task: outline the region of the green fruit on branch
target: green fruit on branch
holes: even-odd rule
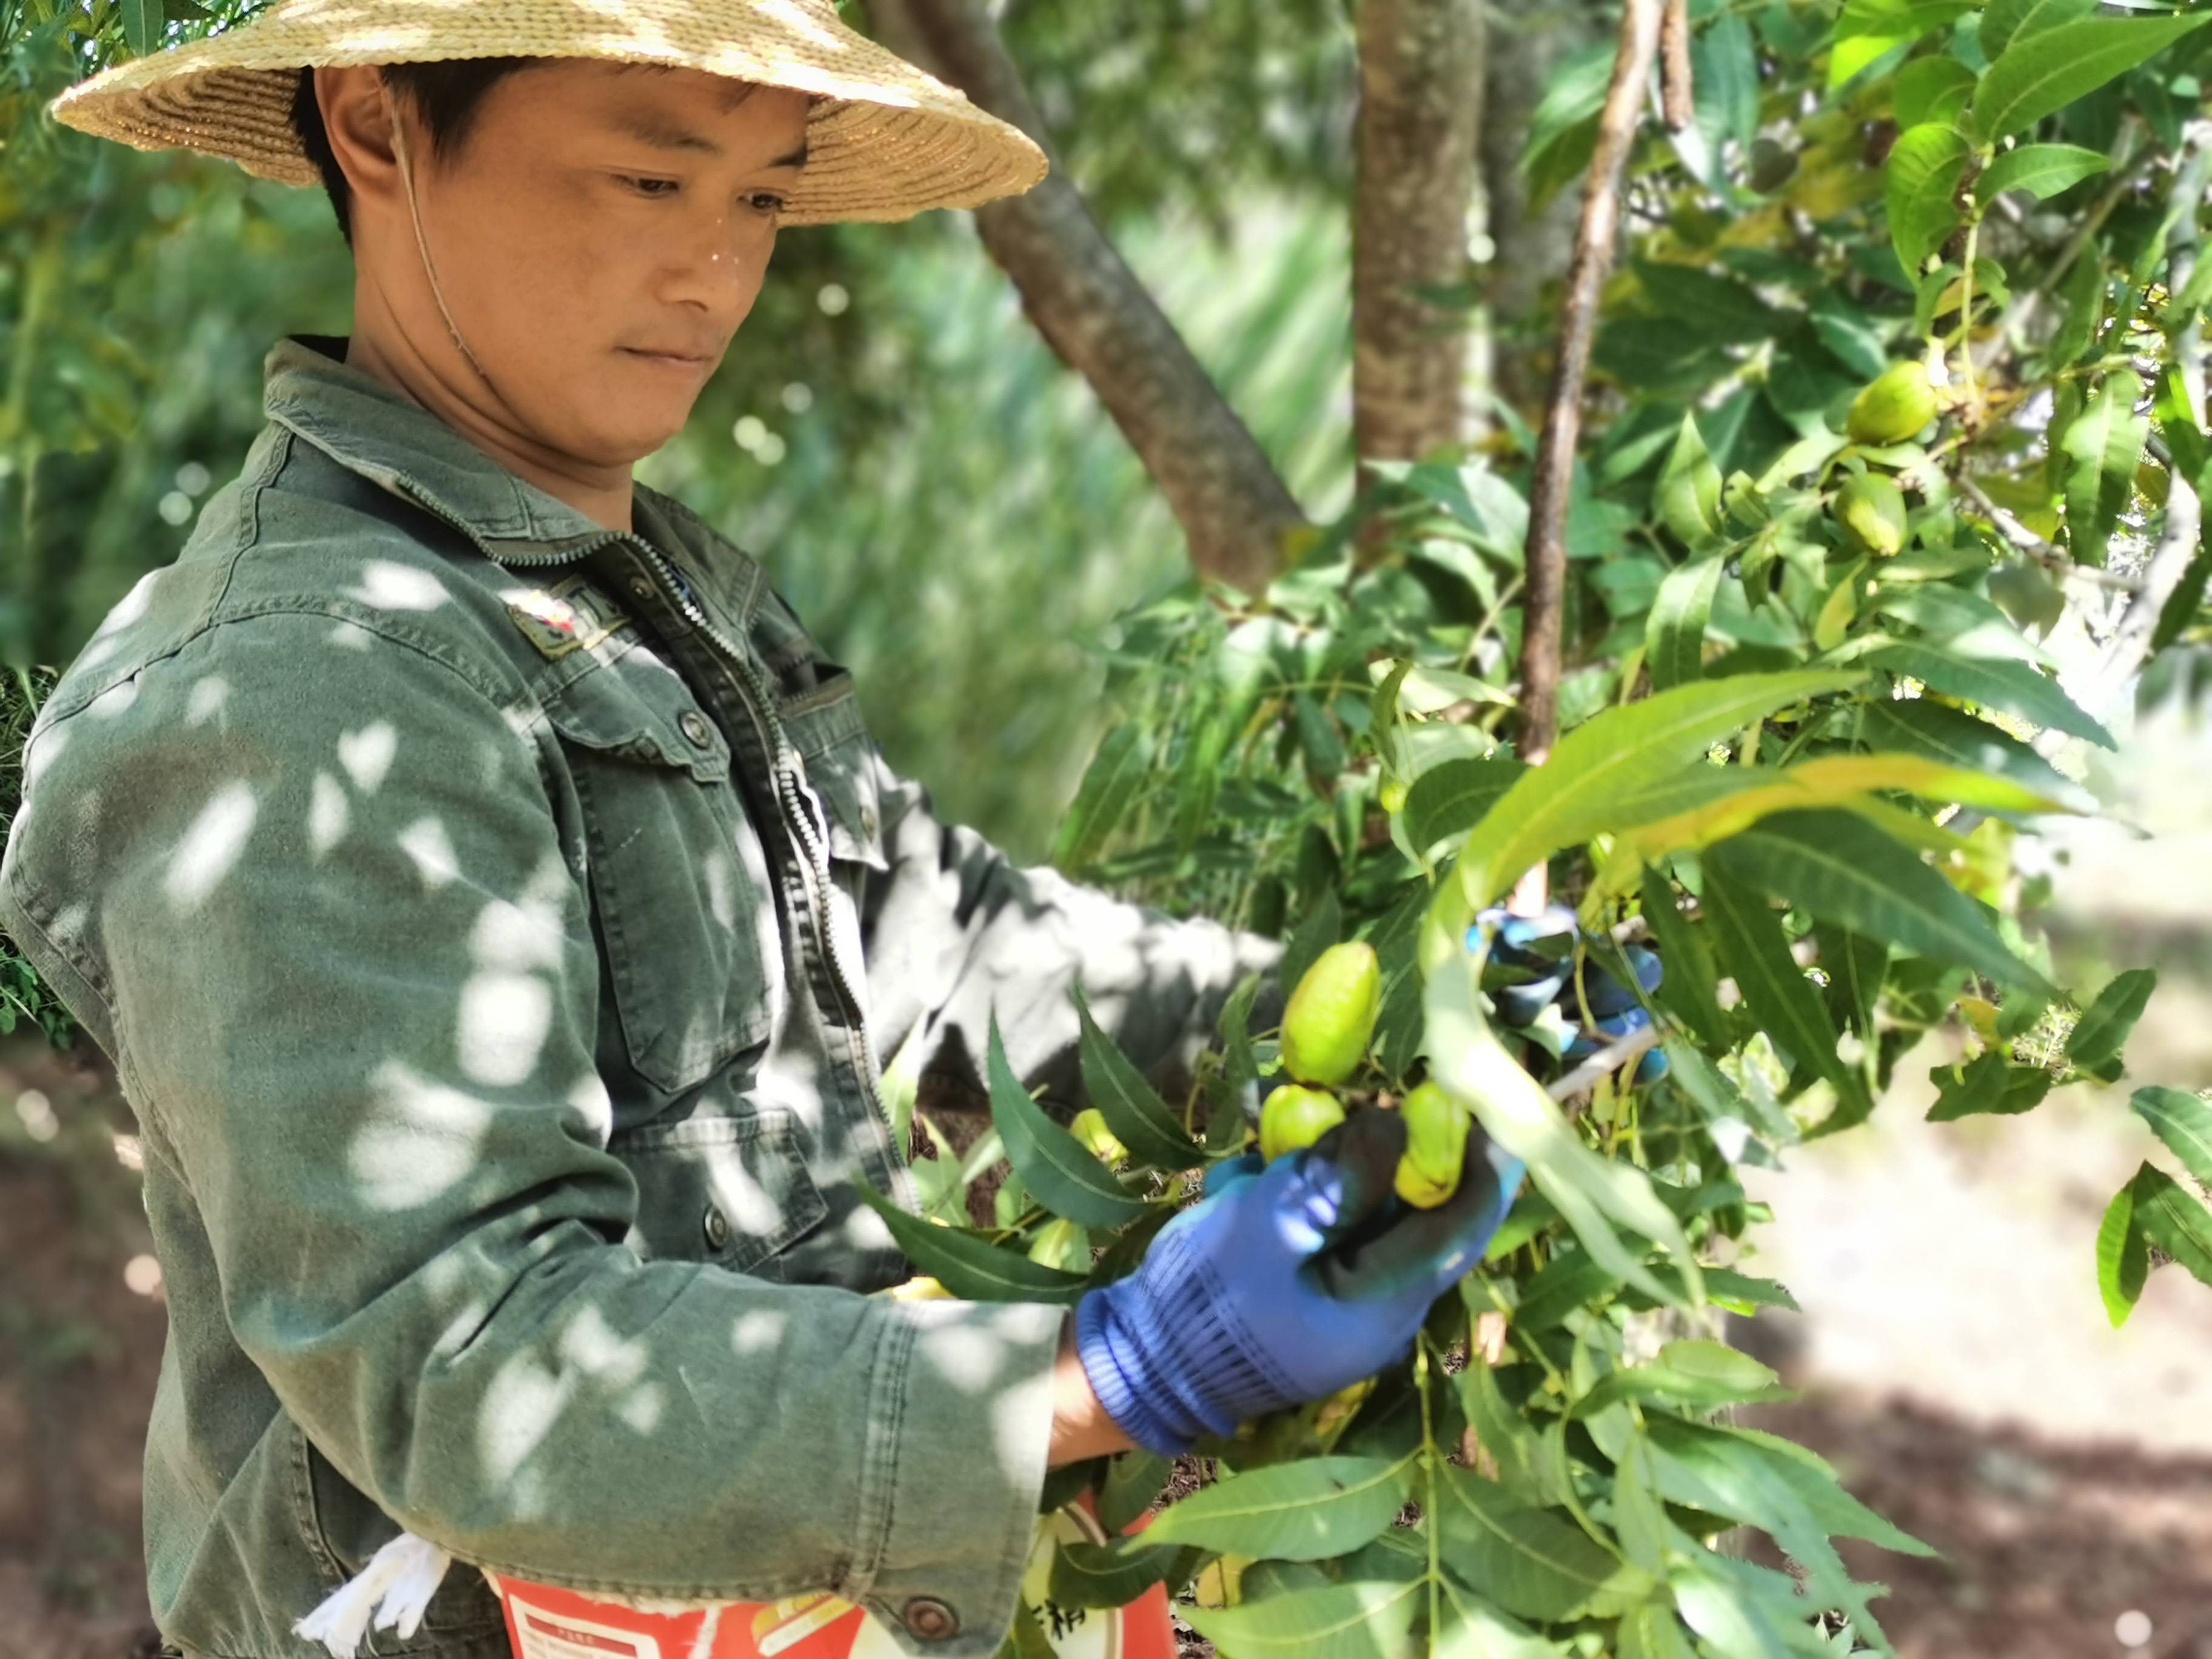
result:
[[[1896,363],[1864,387],[1850,404],[1846,420],[1847,434],[1856,443],[1887,446],[1909,441],[1926,427],[1937,413],[1937,398],[1923,362],[1913,361]]]
[[[1833,514],[1847,540],[1856,549],[1881,557],[1893,556],[1903,548],[1910,528],[1904,495],[1893,480],[1879,474],[1858,474],[1849,479],[1836,494]]]
[[[1260,1149],[1263,1159],[1271,1162],[1283,1153],[1310,1146],[1329,1129],[1345,1120],[1345,1110],[1340,1101],[1324,1091],[1291,1084],[1274,1088],[1262,1106],[1260,1126]]]
[[[1110,1165],[1118,1165],[1127,1159],[1127,1149],[1114,1133],[1097,1109],[1090,1107],[1077,1114],[1069,1125],[1071,1132],[1096,1158]]]
[[[1409,785],[1403,778],[1394,775],[1383,777],[1378,789],[1378,801],[1384,811],[1394,814],[1402,810],[1409,791]]]
[[[1303,975],[1287,1003],[1283,1024],[1280,1051],[1284,1066],[1293,1078],[1308,1084],[1334,1085],[1351,1075],[1364,1056],[1380,1006],[1380,967],[1372,946],[1358,941],[1334,945],[1323,951]]]
[[[1471,1117],[1468,1109],[1434,1083],[1425,1082],[1408,1093],[1399,1109],[1407,1130],[1406,1148],[1397,1165],[1394,1185],[1398,1194],[1414,1207],[1433,1208],[1451,1196],[1460,1182]]]

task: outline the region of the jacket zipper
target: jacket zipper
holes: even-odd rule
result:
[[[614,531],[557,556],[501,558],[492,553],[475,531],[401,482],[408,498],[466,537],[493,564],[525,566],[579,562],[605,547],[626,542],[644,554],[662,588],[694,629],[735,667],[746,712],[771,758],[773,780],[785,824],[802,849],[812,918],[848,1035],[848,1043],[866,1105],[884,1142],[892,1182],[902,1189],[911,1183],[898,1149],[890,1146],[888,1118],[877,1088],[874,1061],[858,1000],[836,945],[831,921],[830,876],[827,861],[827,832],[806,810],[797,773],[796,755],[781,723],[763,714],[773,703],[746,654],[722,634],[690,597],[689,588],[659,550],[636,536]],[[907,1208],[919,1210],[917,1196],[910,1191],[900,1192]]]

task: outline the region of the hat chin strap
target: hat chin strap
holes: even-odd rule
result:
[[[432,293],[456,347],[485,385],[497,393],[488,375],[462,336],[446,302],[429,254],[416,196],[414,191],[404,125],[393,104],[388,83],[380,88],[392,126],[395,149],[402,176],[420,256]]]

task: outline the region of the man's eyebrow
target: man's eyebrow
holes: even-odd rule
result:
[[[702,152],[719,157],[724,154],[723,147],[714,139],[657,112],[630,108],[618,111],[611,119],[617,132],[661,149]],[[767,168],[804,167],[809,152],[804,141],[795,149],[765,164]]]

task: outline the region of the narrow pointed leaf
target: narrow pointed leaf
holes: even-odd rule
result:
[[[986,1067],[994,1119],[1013,1170],[1030,1194],[1053,1213],[1089,1227],[1111,1228],[1134,1219],[1146,1210],[1146,1201],[1134,1195],[1068,1130],[1051,1120],[1030,1096],[1011,1070],[994,1019],[990,1027]]]
[[[1255,1558],[1304,1561],[1330,1559],[1349,1553],[1385,1531],[1404,1505],[1411,1477],[1411,1459],[1325,1456],[1268,1465],[1203,1488],[1164,1510],[1143,1534],[1149,1543],[1191,1543],[1210,1550]]]
[[[2145,1010],[2158,981],[2154,969],[2130,969],[2113,977],[2081,1016],[2068,1039],[2065,1058],[2081,1071],[2095,1073],[2120,1059],[2124,1042]]]
[[[2047,1000],[2057,994],[2056,987],[2009,951],[1973,902],[1915,854],[1854,813],[1824,811],[1775,814],[1752,829],[1706,850],[1705,865],[1801,908],[1813,915],[1881,940],[1908,952],[1965,965],[2002,984],[2026,988]]]
[[[2212,1285],[2212,1208],[2156,1168],[2147,1164],[2140,1168],[2133,1182],[2135,1224],[2144,1238],[2207,1285]]]
[[[2136,410],[2144,389],[2139,375],[2122,368],[2105,375],[2080,416],[2067,427],[2059,445],[2069,459],[2064,477],[2069,553],[2077,562],[2102,567],[2111,536],[2133,495],[2135,477],[2148,437],[2148,416]]]
[[[1972,106],[1975,128],[1985,142],[2000,139],[2028,126],[2092,92],[2212,19],[2212,13],[2198,11],[2154,18],[2083,17],[2013,38],[1984,75]]]
[[[1099,1544],[1061,1540],[1056,1546],[1049,1578],[1051,1601],[1062,1608],[1109,1608],[1123,1607],[1170,1576],[1181,1552],[1172,1545],[1151,1546],[1139,1538]]]
[[[1516,1501],[1501,1486],[1449,1465],[1439,1473],[1437,1522],[1454,1570],[1503,1609],[1522,1617],[1548,1621],[1571,1617],[1587,1609],[1601,1613],[1627,1604],[1647,1581],[1593,1541],[1560,1511],[1532,1508]]]
[[[2110,1322],[2115,1329],[2124,1325],[2141,1297],[2148,1273],[2148,1243],[2141,1230],[2134,1224],[2135,1188],[2132,1180],[2116,1193],[2102,1218],[2096,1242],[2099,1291]]]
[[[1091,866],[1139,793],[1153,759],[1150,738],[1141,726],[1133,722],[1117,727],[1103,740],[1061,823],[1053,854],[1053,862],[1066,871],[1079,872]]]
[[[1564,1496],[1548,1480],[1535,1436],[1529,1433],[1522,1417],[1507,1405],[1491,1366],[1477,1355],[1453,1379],[1468,1425],[1478,1443],[1497,1466],[1498,1480],[1517,1500],[1534,1504],[1554,1504]],[[1470,1297],[1468,1306],[1474,1311],[1477,1303]]]
[[[1192,1607],[1182,1610],[1183,1619],[1222,1654],[1253,1659],[1399,1659],[1412,1653],[1411,1623],[1423,1601],[1421,1583],[1368,1580],[1293,1589],[1219,1610]]]
[[[2016,714],[2041,726],[2053,727],[2110,749],[2117,747],[2108,731],[2067,697],[2056,683],[2021,663],[1965,658],[1928,646],[1909,642],[1893,642],[1867,653],[1860,661],[1891,672],[1917,678],[1932,690]]]
[[[1793,959],[1779,924],[1762,896],[1708,867],[1701,901],[1716,933],[1720,961],[1733,976],[1751,1013],[1782,1049],[1832,1084],[1838,1097],[1835,1112],[1820,1125],[1820,1133],[1863,1122],[1873,1108],[1863,1079],[1841,1061],[1837,1051],[1838,1035],[1816,991]]]
[[[1012,1250],[1000,1248],[967,1229],[939,1225],[900,1208],[893,1200],[860,1183],[854,1188],[858,1196],[883,1218],[896,1243],[920,1271],[937,1279],[953,1296],[965,1300],[994,1302],[1028,1301],[1073,1304],[1090,1285],[1088,1278],[1043,1267]]]
[[[1619,801],[1697,761],[1713,742],[1793,703],[1858,684],[1856,672],[1806,671],[1702,680],[1601,713],[1563,737],[1545,763],[1523,775],[1476,826],[1461,855],[1459,877],[1467,901],[1478,908],[1499,897],[1528,868],[1557,850],[1601,832],[1634,827],[1618,817]]]
[[[1657,994],[1659,1000],[1687,1024],[1702,1045],[1716,1052],[1725,1052],[1734,1046],[1734,1037],[1713,991],[1717,977],[1700,933],[1679,909],[1671,882],[1656,867],[1646,866],[1643,882],[1643,914],[1667,969]]]
[[[1111,1038],[1097,1024],[1079,984],[1073,991],[1080,1024],[1079,1060],[1088,1097],[1134,1162],[1171,1173],[1190,1169],[1203,1160],[1205,1152],[1184,1133],[1181,1121]]]
[[[2093,805],[2078,786],[2055,769],[2030,746],[1973,714],[1923,698],[1875,700],[1860,708],[1860,735],[1874,749],[1909,749],[1964,771],[1999,775],[2069,811],[2082,811]]]
[[[1407,793],[1403,816],[1407,841],[1416,851],[1426,857],[1443,841],[1464,836],[1528,769],[1523,763],[1506,757],[1450,760],[1431,767],[1414,780]]]
[[[1981,18],[1980,44],[1984,55],[1992,61],[2002,55],[2012,41],[2087,15],[2096,9],[2098,0],[1990,0]]]
[[[1959,214],[1954,199],[1972,148],[1966,137],[1948,123],[1929,122],[1905,131],[1896,141],[1885,165],[1885,192],[1891,239],[1907,277],[1920,277],[1928,258],[1940,249],[1958,222]]]
[[[2101,152],[2069,144],[2049,143],[2024,145],[2000,155],[1976,180],[1976,196],[1984,204],[2007,190],[2025,190],[2042,200],[2110,167],[2110,158]]]
[[[1441,1627],[1429,1650],[1427,1659],[1564,1659],[1565,1651],[1547,1638],[1537,1636],[1492,1605],[1488,1599],[1461,1581],[1448,1567],[1439,1583],[1443,1616]]]
[[[1693,550],[1716,545],[1724,527],[1719,502],[1723,481],[1692,416],[1685,414],[1673,450],[1654,489],[1654,505],[1662,523]]]
[[[2010,1065],[2001,1048],[1990,1048],[1969,1063],[1930,1073],[1938,1085],[1938,1100],[1927,1115],[1927,1121],[1948,1121],[1975,1115],[2010,1115],[2024,1113],[2040,1104],[2053,1085],[2051,1074],[2043,1069]]]
[[[1703,641],[1725,562],[1718,555],[1708,555],[1673,569],[1662,582],[1650,610],[1646,633],[1646,659],[1655,690],[1662,690],[1703,678]]]
[[[2191,1176],[2202,1184],[2212,1186],[2212,1105],[2199,1097],[2171,1088],[2154,1086],[2137,1090],[2130,1101],[2131,1109],[2147,1122],[2182,1163]]]

